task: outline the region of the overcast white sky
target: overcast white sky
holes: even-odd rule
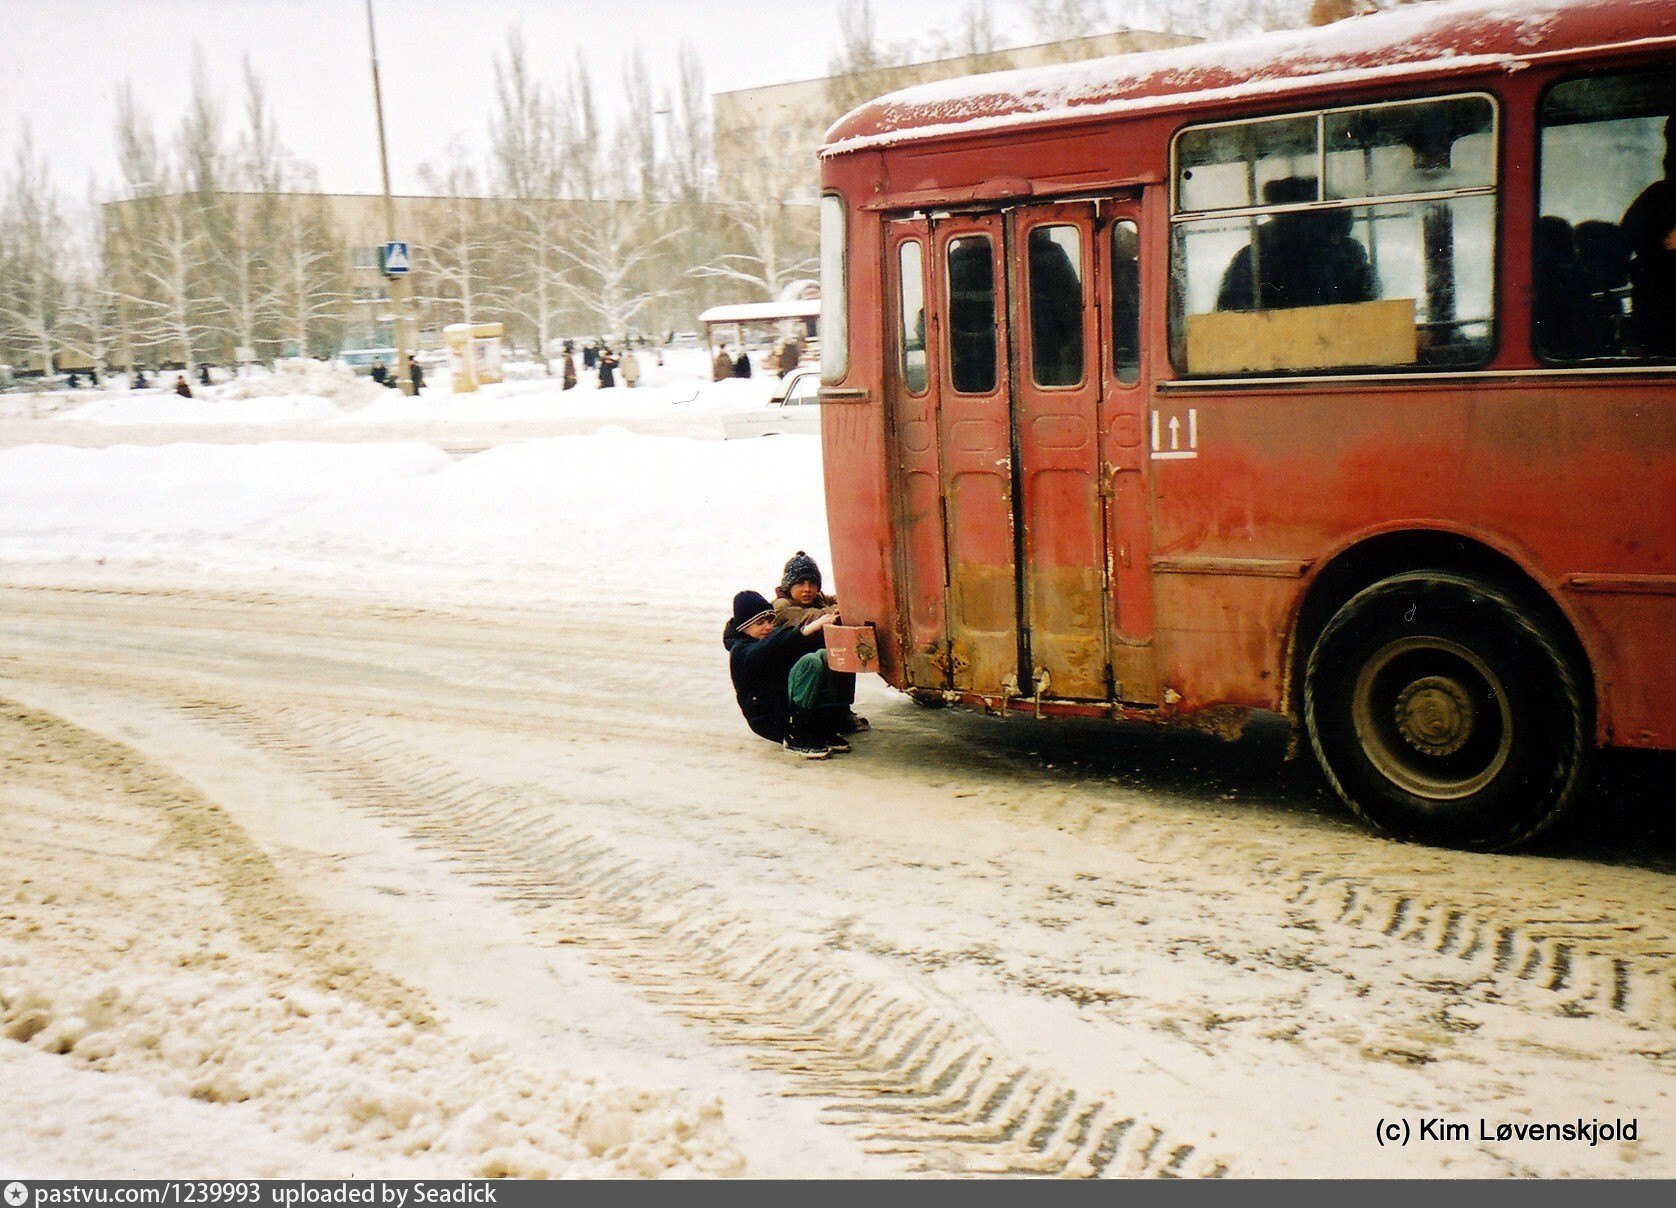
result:
[[[325,189],[374,192],[380,188],[364,0],[0,0],[0,150],[8,170],[25,123],[48,158],[51,180],[69,199],[81,200],[91,178],[108,190],[117,180],[113,133],[116,90],[129,80],[161,135],[177,128],[189,94],[194,46],[199,47],[231,119],[240,116],[242,62],[247,55],[266,86],[282,139],[295,154],[318,167]],[[670,77],[680,42],[690,40],[703,58],[711,92],[825,75],[844,0],[784,0],[772,5],[737,0],[374,0],[394,188],[417,192],[416,167],[427,159],[440,160],[455,133],[481,145],[493,99],[493,58],[504,50],[509,27],[522,26],[530,63],[558,82],[580,47],[588,56],[603,100],[619,94],[622,62],[637,42],[656,76]],[[960,14],[964,0],[874,0],[879,32],[886,40],[922,40],[925,31]]]

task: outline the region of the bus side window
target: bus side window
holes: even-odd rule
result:
[[[899,267],[900,285],[898,345],[901,357],[900,372],[905,387],[909,393],[918,395],[925,390],[927,383],[925,332],[924,282],[921,244],[913,239],[899,245]]]
[[[1138,381],[1140,352],[1139,257],[1138,228],[1132,220],[1119,220],[1111,227],[1111,282],[1110,315],[1112,342],[1112,367],[1117,380],[1124,385],[1131,385]]]
[[[1676,86],[1665,73],[1627,73],[1571,79],[1550,88],[1541,105],[1541,149],[1538,212],[1532,251],[1532,332],[1536,353],[1550,362],[1676,358],[1676,118]]]
[[[1305,118],[1236,122],[1186,129],[1177,140],[1171,276],[1171,355],[1179,369],[1190,374],[1229,374],[1320,369],[1376,369],[1401,366],[1460,367],[1485,361],[1492,348],[1496,214],[1495,115],[1490,98],[1470,95],[1327,111]]]
[[[975,234],[950,240],[947,253],[947,283],[949,294],[949,364],[953,388],[960,393],[987,394],[995,390],[997,366],[996,344],[998,329],[995,301],[994,265],[989,237]]]

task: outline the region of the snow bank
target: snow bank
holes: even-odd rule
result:
[[[801,436],[726,442],[640,436],[609,428],[596,435],[515,442],[457,461],[424,443],[201,445],[83,449],[39,445],[0,450],[0,562],[108,575],[143,572],[221,581],[274,574],[394,592],[422,592],[464,602],[551,599],[587,584],[586,590],[718,611],[738,588],[772,586],[786,557],[801,548],[828,565],[819,439]]]

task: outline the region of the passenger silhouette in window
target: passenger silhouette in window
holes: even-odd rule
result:
[[[1218,311],[1270,310],[1372,301],[1379,295],[1377,281],[1364,248],[1351,236],[1351,215],[1346,209],[1275,214],[1257,228],[1253,243],[1236,253],[1224,274],[1217,298]],[[1315,177],[1292,176],[1266,182],[1263,191],[1264,204],[1281,205],[1312,201],[1316,196]]]
[[[1548,356],[1564,361],[1589,355],[1582,325],[1587,294],[1578,262],[1575,235],[1570,223],[1555,215],[1538,218],[1534,236],[1534,265],[1532,327],[1537,346]]]
[[[1621,295],[1629,276],[1629,252],[1620,229],[1612,223],[1589,221],[1575,227],[1555,215],[1538,218],[1535,234],[1532,327],[1537,348],[1547,357],[1558,360],[1579,360],[1610,356],[1623,351],[1623,317]]]
[[[948,248],[948,263],[951,379],[955,390],[962,393],[984,394],[994,389],[996,380],[996,340],[995,285],[990,241],[982,236],[953,239]]]
[[[1664,178],[1650,184],[1627,209],[1620,226],[1633,256],[1630,266],[1632,341],[1643,355],[1658,357],[1676,356],[1676,179],[1676,116],[1665,123]]]
[[[1053,237],[1055,228],[1039,227],[1031,230],[1028,238],[1031,321],[1034,381],[1039,385],[1054,386],[1075,385],[1083,379],[1083,302],[1081,272],[1065,246]],[[1075,228],[1056,228],[1060,231],[1074,232]]]

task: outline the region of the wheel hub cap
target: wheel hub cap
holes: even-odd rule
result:
[[[1459,683],[1441,676],[1431,676],[1414,681],[1400,692],[1395,703],[1395,720],[1399,733],[1413,750],[1432,757],[1443,757],[1459,751],[1471,736],[1475,720],[1475,710],[1469,695]]]

